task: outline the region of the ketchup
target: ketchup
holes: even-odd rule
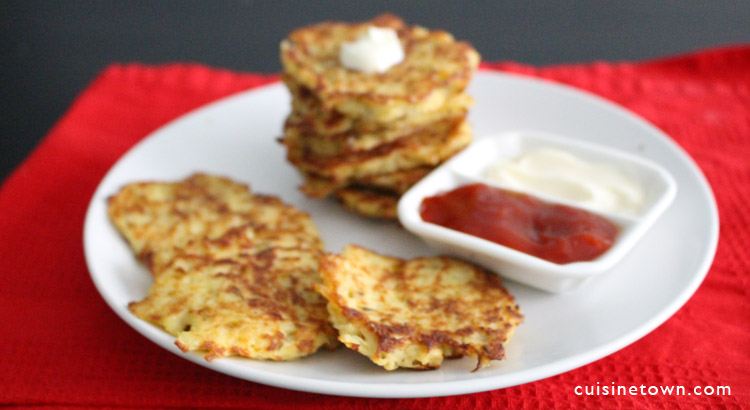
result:
[[[449,192],[425,198],[420,206],[420,213],[423,220],[485,239],[558,264],[594,260],[613,245],[618,229],[613,223],[602,217],[581,209],[544,201],[530,195],[488,186],[480,183],[460,187]]]

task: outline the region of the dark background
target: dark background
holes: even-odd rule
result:
[[[105,67],[114,62],[196,62],[232,70],[270,73],[279,71],[278,43],[293,28],[324,20],[364,21],[387,10],[411,23],[448,30],[459,39],[470,41],[487,61],[510,60],[528,64],[541,65],[595,61],[641,60],[684,53],[705,48],[750,42],[750,2],[697,0],[671,1],[415,1],[209,1],[0,1],[0,180],[4,180],[50,129],[84,87]]]

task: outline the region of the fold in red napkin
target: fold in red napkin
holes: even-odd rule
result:
[[[485,68],[544,78],[588,90],[636,112],[669,134],[698,162],[714,189],[721,217],[721,237],[715,261],[705,281],[690,301],[663,325],[634,344],[610,356],[573,371],[533,383],[477,394],[427,399],[374,400],[318,395],[284,390],[229,377],[191,363],[163,350],[136,333],[107,307],[92,284],[85,265],[82,246],[82,224],[89,199],[106,171],[126,150],[150,132],[183,113],[225,96],[274,81],[277,77],[235,73],[196,65],[114,65],[105,70],[80,96],[32,154],[0,187],[0,348],[0,406],[39,407],[127,407],[321,409],[451,408],[455,409],[580,407],[609,408],[689,408],[708,406],[739,408],[750,404],[750,252],[746,243],[750,218],[750,47],[733,47],[643,63],[600,63],[539,68],[512,63],[485,64]],[[628,385],[730,386],[732,395],[716,396],[577,396],[574,387],[613,383]]]

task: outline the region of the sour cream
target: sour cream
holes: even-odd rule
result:
[[[340,50],[339,56],[341,64],[350,69],[360,71],[368,74],[385,72],[395,65],[404,60],[404,51],[397,34],[395,30],[388,28],[381,28],[370,26],[367,31],[353,42],[343,43]]]
[[[646,201],[645,189],[641,183],[621,170],[607,164],[586,161],[566,151],[550,148],[540,148],[528,151],[510,160],[504,160],[491,164],[486,171],[484,177],[511,188],[570,202],[593,210],[628,215],[639,215]]]

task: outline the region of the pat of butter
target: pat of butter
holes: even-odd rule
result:
[[[607,164],[585,161],[565,151],[547,148],[527,152],[510,161],[501,161],[490,166],[485,175],[489,179],[506,185],[510,187],[565,200],[596,210],[621,214],[636,215],[640,213],[646,201],[646,195],[642,184],[623,172]]]
[[[388,28],[368,27],[367,31],[353,42],[349,42],[342,44],[339,55],[341,64],[350,69],[360,71],[367,74],[378,73],[382,73],[404,60],[404,51],[397,34],[395,30]]]

